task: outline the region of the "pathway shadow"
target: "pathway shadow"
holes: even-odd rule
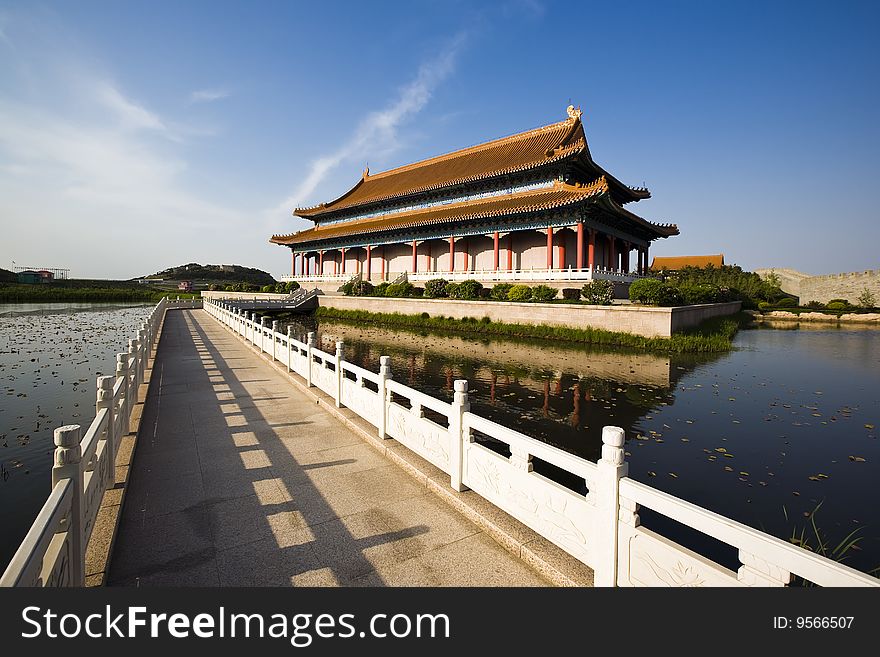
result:
[[[159,378],[146,399],[142,427],[108,579],[110,585],[242,586],[255,585],[384,585],[376,565],[398,563],[426,551],[421,536],[430,532],[421,522],[402,522],[399,514],[391,514],[359,490],[374,469],[386,465],[368,446],[339,426],[285,381],[264,378],[265,372],[240,354],[248,348],[219,326],[214,336],[219,344],[229,344],[230,357],[225,357],[200,325],[194,310],[169,311],[154,369]],[[186,389],[173,396],[161,394],[164,388],[186,382]],[[289,396],[270,389],[271,385],[290,387]],[[274,402],[259,409],[252,401]]]

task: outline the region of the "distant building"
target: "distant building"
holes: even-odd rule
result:
[[[688,267],[705,268],[709,266],[718,268],[724,265],[724,254],[718,254],[716,255],[682,256],[654,257],[650,269],[652,271],[675,271]]]
[[[47,270],[24,270],[17,273],[19,283],[32,284],[48,283],[54,280],[54,273]]]
[[[186,280],[184,281],[180,281],[178,285],[178,290],[186,292],[193,292],[193,281]]]

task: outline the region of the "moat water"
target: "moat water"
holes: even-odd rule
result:
[[[394,379],[439,398],[451,400],[454,379],[468,379],[472,411],[595,462],[599,458],[602,426],[615,425],[625,428],[630,477],[784,539],[802,533],[814,549],[819,544],[809,517],[813,510],[821,539],[832,549],[855,529],[861,538],[843,562],[866,571],[880,567],[880,507],[876,485],[880,477],[880,331],[822,327],[801,329],[763,327],[739,332],[732,352],[712,355],[664,355],[536,341],[527,342],[453,334],[425,333],[310,321],[294,324],[299,335],[316,329],[323,350],[333,353],[336,339],[346,342],[346,359],[377,372],[380,355],[391,356]],[[735,551],[644,510],[641,522],[734,568],[738,565]]]

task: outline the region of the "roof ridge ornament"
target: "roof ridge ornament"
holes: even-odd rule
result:
[[[580,107],[576,108],[570,104],[566,110],[569,120],[575,121],[580,119],[582,115],[582,111]]]

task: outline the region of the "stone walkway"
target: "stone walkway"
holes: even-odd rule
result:
[[[200,310],[169,311],[153,371],[108,580],[108,585],[141,586],[339,586],[547,586],[544,579],[328,414],[234,336]]]

